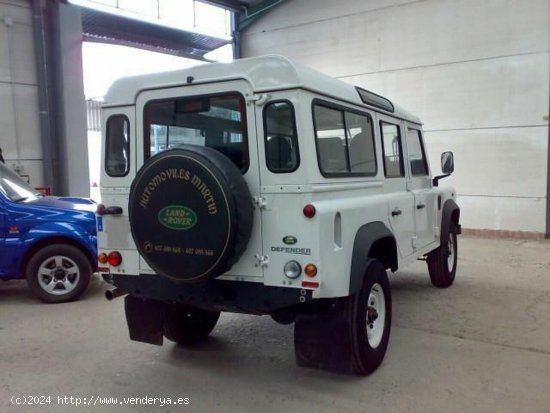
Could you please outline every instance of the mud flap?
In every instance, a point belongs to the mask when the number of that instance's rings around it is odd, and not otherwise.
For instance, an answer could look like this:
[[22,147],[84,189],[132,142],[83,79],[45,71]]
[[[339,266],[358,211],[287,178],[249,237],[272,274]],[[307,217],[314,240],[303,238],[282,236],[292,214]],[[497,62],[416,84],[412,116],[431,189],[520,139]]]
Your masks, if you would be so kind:
[[352,347],[351,342],[349,321],[339,312],[324,314],[299,315],[296,320],[295,325],[294,339],[296,362],[301,367],[319,368],[336,372],[349,374],[353,372],[353,361],[351,350]]
[[158,345],[163,345],[164,303],[160,301],[144,299],[129,295],[125,297],[125,311],[129,334],[131,340]]

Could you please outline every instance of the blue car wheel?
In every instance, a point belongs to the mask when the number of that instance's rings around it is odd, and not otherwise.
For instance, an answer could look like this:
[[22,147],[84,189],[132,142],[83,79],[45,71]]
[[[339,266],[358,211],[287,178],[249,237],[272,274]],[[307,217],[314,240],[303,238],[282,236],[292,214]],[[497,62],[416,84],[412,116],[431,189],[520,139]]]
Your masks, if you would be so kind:
[[26,271],[26,277],[31,291],[42,300],[49,303],[57,303],[75,300],[81,296],[88,286],[91,277],[92,269],[90,262],[84,253],[74,246],[61,244],[46,246],[35,253],[29,261]]

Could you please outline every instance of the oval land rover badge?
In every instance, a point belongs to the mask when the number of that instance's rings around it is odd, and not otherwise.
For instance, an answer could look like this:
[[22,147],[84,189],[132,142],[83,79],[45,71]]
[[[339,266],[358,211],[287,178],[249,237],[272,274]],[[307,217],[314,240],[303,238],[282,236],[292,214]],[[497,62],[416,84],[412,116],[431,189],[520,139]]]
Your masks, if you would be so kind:
[[283,241],[284,244],[289,245],[295,245],[297,242],[297,238],[293,236],[289,235],[287,236],[285,236],[282,241]]
[[171,205],[161,209],[158,214],[158,221],[167,228],[175,230],[187,230],[193,227],[197,222],[197,216],[194,211],[187,207],[179,205]]

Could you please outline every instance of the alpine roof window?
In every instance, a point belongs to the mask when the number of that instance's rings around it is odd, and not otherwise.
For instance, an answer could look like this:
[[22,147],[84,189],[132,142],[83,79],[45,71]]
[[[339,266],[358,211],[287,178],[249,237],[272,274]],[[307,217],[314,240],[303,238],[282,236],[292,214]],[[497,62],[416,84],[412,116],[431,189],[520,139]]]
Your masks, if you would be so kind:
[[365,104],[379,108],[393,113],[395,110],[394,106],[390,100],[384,97],[356,86],[356,90],[358,91],[360,98]]

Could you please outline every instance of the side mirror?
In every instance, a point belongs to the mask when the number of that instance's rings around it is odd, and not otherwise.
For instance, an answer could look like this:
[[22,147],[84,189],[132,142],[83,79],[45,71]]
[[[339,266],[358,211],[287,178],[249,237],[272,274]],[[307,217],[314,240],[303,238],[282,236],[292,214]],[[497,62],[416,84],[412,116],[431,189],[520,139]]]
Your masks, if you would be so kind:
[[444,152],[441,156],[441,168],[444,175],[435,176],[433,179],[433,186],[437,186],[440,179],[450,176],[454,170],[454,157],[453,152]]
[[441,156],[441,167],[443,174],[449,175],[453,173],[454,169],[454,157],[453,152],[443,152]]

